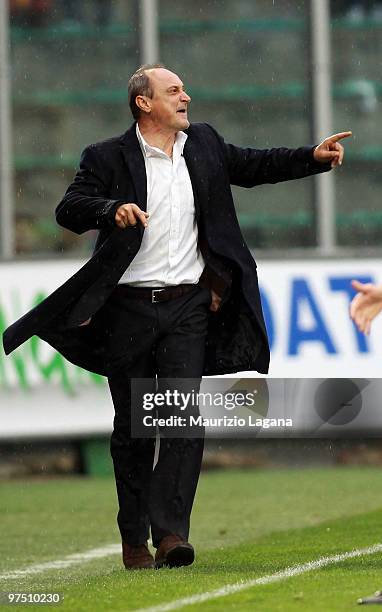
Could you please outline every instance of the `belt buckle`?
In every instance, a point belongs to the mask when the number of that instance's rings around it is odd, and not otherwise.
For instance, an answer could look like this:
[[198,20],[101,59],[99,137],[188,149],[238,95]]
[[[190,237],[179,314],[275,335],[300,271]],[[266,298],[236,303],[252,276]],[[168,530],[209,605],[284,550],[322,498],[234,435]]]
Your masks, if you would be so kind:
[[162,289],[160,289],[152,290],[151,303],[157,303],[160,301],[156,299],[156,295],[154,294],[164,291],[163,287]]

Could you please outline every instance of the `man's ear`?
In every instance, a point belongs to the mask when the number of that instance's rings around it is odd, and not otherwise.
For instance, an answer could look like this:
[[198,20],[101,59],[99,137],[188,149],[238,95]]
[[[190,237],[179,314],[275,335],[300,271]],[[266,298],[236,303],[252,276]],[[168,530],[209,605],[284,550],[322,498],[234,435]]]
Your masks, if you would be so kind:
[[151,106],[150,99],[146,96],[142,95],[138,95],[135,99],[135,102],[138,107],[142,112],[146,113],[150,113],[151,111]]

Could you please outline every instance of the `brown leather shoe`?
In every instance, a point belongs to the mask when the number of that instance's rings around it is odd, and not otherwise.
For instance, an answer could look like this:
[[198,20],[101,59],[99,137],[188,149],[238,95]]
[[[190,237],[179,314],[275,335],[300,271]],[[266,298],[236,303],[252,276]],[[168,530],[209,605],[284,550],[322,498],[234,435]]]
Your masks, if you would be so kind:
[[154,559],[148,548],[147,543],[140,545],[136,546],[132,546],[122,541],[122,552],[123,562],[126,569],[155,569],[155,564]]
[[164,566],[173,567],[178,567],[192,564],[194,560],[194,550],[191,544],[179,536],[175,535],[169,535],[162,539],[155,555],[155,564],[156,568],[160,568]]

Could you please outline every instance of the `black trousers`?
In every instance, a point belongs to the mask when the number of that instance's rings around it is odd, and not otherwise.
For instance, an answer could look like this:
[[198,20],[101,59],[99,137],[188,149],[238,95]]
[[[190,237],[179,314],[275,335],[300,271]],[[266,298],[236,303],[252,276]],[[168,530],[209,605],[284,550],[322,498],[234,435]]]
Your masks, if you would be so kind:
[[[103,309],[103,324],[106,331],[106,344],[109,385],[115,409],[114,428],[111,439],[111,449],[119,504],[118,523],[122,539],[131,545],[140,545],[148,540],[150,527],[154,547],[158,547],[162,538],[172,533],[188,539],[191,512],[199,476],[204,444],[204,438],[161,437],[158,459],[154,468],[155,438],[134,438],[131,434],[131,411],[140,407],[131,406],[131,381],[135,378],[163,379],[168,378],[184,378],[201,379],[203,368],[210,296],[210,291],[197,285],[190,292],[180,297],[163,302],[152,304],[150,300],[128,296],[121,291],[116,290]],[[165,416],[169,414],[169,408],[164,406]]]

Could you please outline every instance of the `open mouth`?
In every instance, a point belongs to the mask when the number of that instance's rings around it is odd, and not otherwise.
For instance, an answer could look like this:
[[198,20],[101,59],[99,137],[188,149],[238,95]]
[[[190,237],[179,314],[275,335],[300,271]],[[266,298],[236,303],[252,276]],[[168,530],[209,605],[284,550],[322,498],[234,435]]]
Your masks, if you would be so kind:
[[176,112],[180,113],[184,113],[184,115],[187,111],[187,109],[180,109]]

